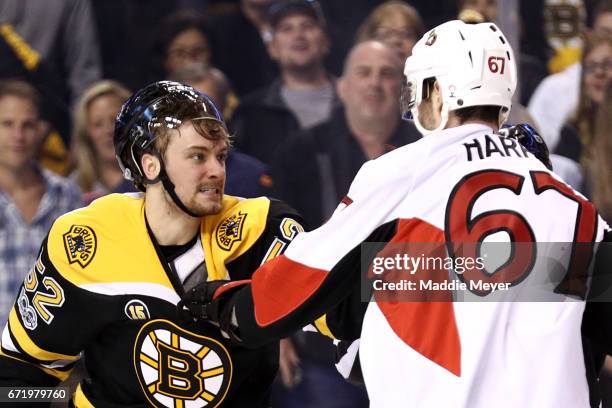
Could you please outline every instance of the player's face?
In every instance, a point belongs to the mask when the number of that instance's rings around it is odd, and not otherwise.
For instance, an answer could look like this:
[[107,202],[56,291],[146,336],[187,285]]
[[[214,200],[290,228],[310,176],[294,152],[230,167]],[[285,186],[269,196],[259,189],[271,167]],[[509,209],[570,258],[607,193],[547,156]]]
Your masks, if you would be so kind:
[[584,73],[584,84],[586,93],[589,99],[598,104],[603,102],[605,98],[605,92],[612,79],[612,47],[608,44],[604,43],[596,47],[586,56],[583,67]]
[[220,212],[225,180],[225,162],[229,147],[226,141],[212,141],[202,136],[196,131],[191,122],[182,125],[171,137],[165,155],[166,170],[170,179],[174,183],[176,194],[188,209],[199,216],[214,214]]
[[282,68],[293,69],[306,69],[318,66],[322,64],[323,60],[329,49],[329,43],[327,38],[321,27],[315,20],[308,16],[297,14],[285,16],[277,25],[269,50],[272,58],[276,60]]
[[26,168],[32,163],[42,140],[42,136],[37,109],[29,100],[16,96],[8,95],[0,98],[0,167],[15,171]]
[[118,96],[111,94],[106,94],[98,97],[91,101],[87,108],[87,122],[86,124],[87,132],[95,149],[95,153],[100,160],[104,162],[111,162],[116,164],[115,152],[113,142],[113,136],[115,124],[115,118],[122,105],[122,101]]
[[349,115],[364,120],[386,120],[390,117],[399,115],[399,97],[402,78],[401,67],[401,62],[392,49],[379,42],[368,42],[358,45],[351,53],[343,76],[339,84],[339,95]]
[[198,30],[194,28],[180,32],[173,40],[168,47],[165,63],[166,72],[170,72],[194,65],[205,65],[210,63],[211,53],[208,39]]

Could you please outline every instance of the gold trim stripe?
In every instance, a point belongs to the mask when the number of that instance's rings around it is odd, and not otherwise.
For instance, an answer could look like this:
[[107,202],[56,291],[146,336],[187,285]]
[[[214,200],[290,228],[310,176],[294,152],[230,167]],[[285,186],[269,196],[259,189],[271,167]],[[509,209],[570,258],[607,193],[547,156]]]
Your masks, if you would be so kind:
[[314,321],[314,324],[318,331],[322,334],[333,339],[335,339],[328,326],[326,320],[326,315],[323,315]]
[[0,355],[4,357],[12,359],[35,367],[54,377],[58,378],[62,381],[66,380],[69,376],[72,370],[67,371],[63,371],[52,369],[47,368],[18,358],[7,354],[0,348]]
[[82,389],[81,384],[79,384],[75,392],[73,399],[74,404],[76,408],[95,408],[94,406],[88,399],[85,395]]
[[9,315],[9,328],[22,350],[23,350],[29,355],[38,360],[50,361],[61,360],[66,360],[75,361],[81,356],[77,355],[69,355],[51,352],[43,349],[38,346],[31,340],[18,318],[14,306]]

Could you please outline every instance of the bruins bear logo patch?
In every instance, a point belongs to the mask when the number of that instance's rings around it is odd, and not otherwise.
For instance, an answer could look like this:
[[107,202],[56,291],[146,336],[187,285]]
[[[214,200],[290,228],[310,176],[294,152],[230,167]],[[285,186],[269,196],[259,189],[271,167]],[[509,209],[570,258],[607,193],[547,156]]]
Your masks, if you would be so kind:
[[92,260],[95,254],[97,245],[96,235],[90,227],[82,225],[72,225],[69,231],[63,234],[64,247],[70,264],[77,263],[83,268],[87,267]]
[[241,241],[244,224],[247,214],[240,211],[239,212],[224,220],[221,223],[217,228],[216,235],[217,242],[220,248],[226,251],[230,251],[234,243]]
[[166,320],[152,320],[143,326],[138,334],[134,349],[134,366],[143,392],[151,406],[158,408],[192,407],[197,408],[203,407],[210,408],[219,407],[225,398],[231,384],[232,372],[232,362],[227,349],[215,339],[189,332]]

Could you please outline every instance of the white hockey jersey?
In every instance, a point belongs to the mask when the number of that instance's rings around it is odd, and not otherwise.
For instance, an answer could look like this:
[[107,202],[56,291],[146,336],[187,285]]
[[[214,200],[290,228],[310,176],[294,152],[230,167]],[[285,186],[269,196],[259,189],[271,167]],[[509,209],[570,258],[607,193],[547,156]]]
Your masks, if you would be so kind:
[[[505,234],[514,242],[601,242],[606,224],[598,215],[593,205],[569,187],[515,141],[494,133],[491,128],[478,124],[469,124],[436,133],[365,164],[356,177],[346,198],[328,222],[316,230],[299,235],[282,256],[260,267],[253,277],[251,288],[240,293],[234,301],[237,322],[245,342],[256,344],[269,335],[278,335],[320,315],[338,302],[360,277],[360,244],[369,241],[400,242],[479,242],[494,234]],[[580,300],[586,289],[583,279],[571,279],[566,289],[573,297],[553,294],[549,302],[402,302],[376,301],[368,303],[361,331],[360,362],[372,407],[589,407],[589,401],[580,330],[585,303]],[[510,285],[517,288],[538,277],[537,261]],[[561,263],[589,262],[593,255],[572,251]]]

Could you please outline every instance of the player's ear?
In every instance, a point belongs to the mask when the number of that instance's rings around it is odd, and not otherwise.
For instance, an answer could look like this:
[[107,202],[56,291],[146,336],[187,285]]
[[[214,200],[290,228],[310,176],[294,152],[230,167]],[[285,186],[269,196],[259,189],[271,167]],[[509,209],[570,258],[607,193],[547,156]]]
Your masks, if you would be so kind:
[[435,108],[441,111],[443,103],[442,96],[442,92],[440,84],[436,79],[433,83],[431,92],[430,97],[431,95],[432,102]]
[[158,177],[161,169],[161,165],[160,161],[158,157],[152,154],[148,153],[144,153],[141,158],[141,164],[145,177],[150,180],[153,180]]

